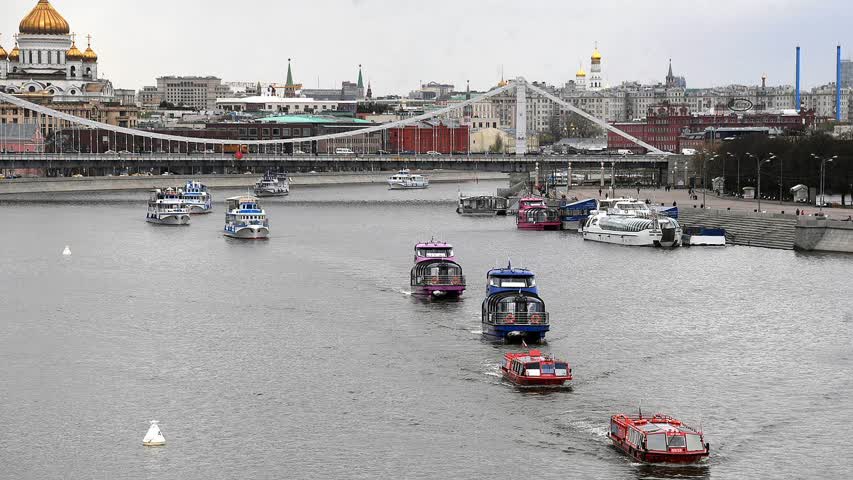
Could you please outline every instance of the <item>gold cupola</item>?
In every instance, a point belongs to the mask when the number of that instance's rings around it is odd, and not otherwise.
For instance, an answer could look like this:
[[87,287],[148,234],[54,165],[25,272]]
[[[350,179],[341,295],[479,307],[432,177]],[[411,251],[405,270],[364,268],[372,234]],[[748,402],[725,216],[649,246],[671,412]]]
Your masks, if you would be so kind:
[[15,47],[11,50],[13,51],[9,52],[8,59],[10,61],[15,62],[19,61],[20,54],[20,50],[16,41]]
[[580,67],[576,74],[576,77],[586,77],[586,73],[582,67]]
[[97,54],[95,52],[91,47],[91,35],[87,36],[88,43],[87,48],[83,54],[83,62],[97,62],[98,58]]
[[82,60],[84,55],[76,46],[76,42],[72,41],[72,45],[70,49],[66,53],[66,61],[78,61]]
[[27,16],[20,22],[19,28],[20,34],[60,35],[65,35],[69,34],[70,30],[68,22],[55,10],[48,0],[39,0],[37,4]]
[[0,44],[0,61],[5,60],[7,59],[8,55],[4,48]]
[[596,47],[591,57],[591,60],[595,61],[600,62],[600,61],[602,57],[600,53]]

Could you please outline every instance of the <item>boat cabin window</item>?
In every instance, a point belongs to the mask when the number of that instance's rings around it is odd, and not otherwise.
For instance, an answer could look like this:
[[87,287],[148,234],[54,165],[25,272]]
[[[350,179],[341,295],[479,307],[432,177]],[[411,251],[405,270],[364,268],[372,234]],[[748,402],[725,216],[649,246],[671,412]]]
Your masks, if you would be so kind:
[[500,313],[544,313],[545,311],[543,302],[537,298],[525,296],[511,296],[499,300],[497,304],[497,312]]
[[525,364],[525,375],[532,377],[538,377],[541,375],[540,364],[537,362],[533,362]]
[[686,446],[685,438],[682,436],[672,436],[668,438],[668,444],[669,448],[685,448]]
[[687,450],[692,451],[704,450],[704,446],[700,436],[695,434],[686,434]]
[[541,369],[542,374],[551,374],[551,375],[555,374],[555,365],[553,364],[546,363],[542,364]]
[[651,434],[647,435],[646,444],[646,448],[649,450],[666,451],[667,449],[665,434],[661,433],[662,434]]
[[568,373],[568,364],[559,362],[558,362],[554,364],[555,371],[555,375],[560,376],[566,376]]
[[452,248],[419,248],[415,250],[418,257],[433,258],[445,258],[452,257],[453,253]]
[[489,278],[489,285],[493,287],[506,288],[527,288],[535,286],[535,278],[531,277],[502,277],[494,276]]

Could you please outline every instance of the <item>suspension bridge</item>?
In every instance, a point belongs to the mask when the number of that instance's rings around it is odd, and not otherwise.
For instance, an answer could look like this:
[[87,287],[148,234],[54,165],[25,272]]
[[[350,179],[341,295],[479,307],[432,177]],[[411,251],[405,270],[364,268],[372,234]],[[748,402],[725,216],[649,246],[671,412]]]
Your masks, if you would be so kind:
[[[657,183],[670,183],[678,173],[679,162],[686,164],[687,157],[665,153],[520,77],[503,85],[455,104],[404,119],[341,132],[305,137],[265,139],[202,138],[197,130],[188,130],[184,136],[117,126],[67,114],[0,91],[0,101],[28,111],[28,122],[37,126],[43,139],[42,145],[30,152],[12,152],[7,140],[0,136],[0,169],[42,169],[49,174],[62,175],[83,170],[89,175],[110,175],[118,172],[233,173],[271,169],[282,171],[382,171],[410,168],[426,170],[468,170],[502,172],[547,172],[555,170],[600,171],[602,179],[605,170],[640,171]],[[505,99],[515,91],[515,102],[510,107],[514,116],[515,136],[514,154],[472,154],[466,144],[464,151],[447,155],[387,154],[388,131],[425,122],[446,119],[471,105],[501,96]],[[645,155],[544,155],[528,151],[527,114],[528,93],[555,103],[564,112],[573,112],[604,129],[626,138],[647,151]]]

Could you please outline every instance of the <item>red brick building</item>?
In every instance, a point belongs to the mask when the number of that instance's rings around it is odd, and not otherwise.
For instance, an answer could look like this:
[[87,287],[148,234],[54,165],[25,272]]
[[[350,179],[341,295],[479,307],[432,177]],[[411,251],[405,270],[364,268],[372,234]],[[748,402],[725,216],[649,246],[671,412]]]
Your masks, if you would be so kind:
[[[666,152],[679,153],[684,148],[702,148],[728,137],[720,137],[727,131],[759,132],[764,126],[766,132],[777,132],[783,135],[797,134],[812,126],[816,120],[814,111],[803,111],[799,114],[779,113],[737,113],[733,112],[724,114],[690,114],[686,105],[660,105],[649,109],[646,120],[642,122],[625,122],[611,124],[621,130]],[[627,149],[637,153],[644,153],[645,149],[608,130],[608,150]]]
[[387,133],[386,145],[388,150],[393,153],[426,153],[430,151],[435,151],[442,154],[461,153],[467,153],[469,146],[469,130],[467,126],[448,126],[443,124],[421,123],[416,125],[389,129]]

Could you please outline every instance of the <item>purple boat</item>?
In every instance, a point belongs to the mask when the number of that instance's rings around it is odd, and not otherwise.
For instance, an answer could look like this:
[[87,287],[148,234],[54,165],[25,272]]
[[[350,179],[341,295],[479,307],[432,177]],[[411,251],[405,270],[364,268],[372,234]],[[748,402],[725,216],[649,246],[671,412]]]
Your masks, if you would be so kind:
[[466,283],[465,278],[462,273],[462,268],[456,263],[452,246],[448,243],[433,240],[425,243],[419,243],[415,246],[414,265],[411,271],[411,284],[414,293],[439,297],[459,297],[465,289]]

